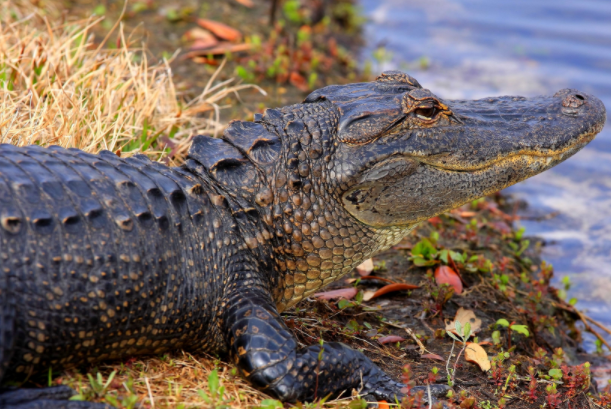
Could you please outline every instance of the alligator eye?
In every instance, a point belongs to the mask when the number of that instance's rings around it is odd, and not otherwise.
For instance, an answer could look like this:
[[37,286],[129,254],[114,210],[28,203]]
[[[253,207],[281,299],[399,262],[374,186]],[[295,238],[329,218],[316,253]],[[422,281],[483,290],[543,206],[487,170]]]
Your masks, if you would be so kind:
[[421,119],[429,120],[433,118],[437,113],[437,108],[433,107],[429,107],[425,108],[419,108],[414,111],[417,116]]

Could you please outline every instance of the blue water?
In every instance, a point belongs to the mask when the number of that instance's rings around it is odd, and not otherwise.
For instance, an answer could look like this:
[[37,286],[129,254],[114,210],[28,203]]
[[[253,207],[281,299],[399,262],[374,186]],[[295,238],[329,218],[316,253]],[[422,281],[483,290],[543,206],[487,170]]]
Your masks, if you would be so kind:
[[[371,59],[374,50],[382,45],[392,56],[374,60],[372,70],[399,69],[409,72],[424,86],[443,98],[479,98],[492,95],[518,95],[529,96],[554,93],[561,88],[570,87],[594,94],[603,100],[611,118],[611,1],[607,0],[435,0],[423,1],[401,0],[361,0],[364,13],[370,20],[366,27],[365,37],[368,43],[362,60]],[[554,265],[557,281],[568,275],[573,285],[568,296],[579,298],[578,307],[587,311],[590,316],[611,326],[611,125],[607,124],[604,130],[589,146],[569,160],[553,169],[510,188],[506,192],[528,202],[529,206],[522,214],[526,216],[540,216],[559,211],[559,216],[543,221],[521,221],[528,234],[543,237],[548,244],[543,250],[543,257]],[[585,346],[594,347],[590,336]]]

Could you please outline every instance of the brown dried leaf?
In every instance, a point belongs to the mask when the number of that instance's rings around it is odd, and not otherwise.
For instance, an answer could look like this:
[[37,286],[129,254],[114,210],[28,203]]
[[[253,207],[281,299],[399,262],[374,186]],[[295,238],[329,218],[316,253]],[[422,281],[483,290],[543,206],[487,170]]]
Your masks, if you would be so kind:
[[398,291],[416,289],[420,287],[416,285],[397,283],[394,284],[390,284],[385,286],[374,292],[370,291],[365,291],[363,297],[363,301],[368,301],[372,299],[388,293]]
[[464,328],[466,323],[469,322],[471,327],[471,334],[474,334],[480,330],[482,324],[482,320],[476,317],[475,313],[471,310],[465,309],[461,307],[458,310],[455,316],[455,320],[448,323],[447,320],[445,330],[453,333],[457,335],[455,327],[455,322],[458,321],[460,322],[462,328]]
[[209,31],[199,27],[194,27],[185,32],[182,38],[186,41],[194,41],[198,40],[218,43],[218,39]]
[[328,300],[342,298],[344,298],[348,300],[353,298],[357,294],[358,290],[352,287],[351,288],[347,288],[318,293],[314,294],[313,297]]
[[199,18],[195,20],[199,26],[212,32],[214,35],[223,40],[230,41],[238,41],[242,36],[241,32],[225,24],[215,21],[207,19]]
[[475,343],[467,343],[467,346],[465,350],[465,358],[468,362],[475,363],[484,371],[490,370],[491,366],[490,361],[486,352],[479,344]]
[[357,271],[360,276],[365,277],[363,276],[368,276],[372,272],[374,267],[372,259],[367,259],[362,263],[358,266],[356,268]]

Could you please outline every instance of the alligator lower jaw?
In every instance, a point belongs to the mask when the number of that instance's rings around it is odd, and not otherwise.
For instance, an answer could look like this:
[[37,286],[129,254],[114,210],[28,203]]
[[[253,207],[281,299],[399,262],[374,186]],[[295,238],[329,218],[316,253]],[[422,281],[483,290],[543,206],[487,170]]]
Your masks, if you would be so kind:
[[450,166],[436,162],[426,160],[426,158],[421,158],[410,156],[409,158],[417,161],[425,165],[430,166],[439,170],[451,172],[471,172],[484,171],[495,166],[501,166],[522,159],[528,159],[529,162],[536,163],[540,163],[544,160],[548,164],[558,164],[576,153],[590,143],[602,129],[603,125],[601,124],[596,126],[588,132],[582,134],[576,138],[573,144],[563,149],[549,153],[544,153],[529,151],[519,151],[506,156],[496,158],[493,160],[482,164],[460,168],[457,166]]

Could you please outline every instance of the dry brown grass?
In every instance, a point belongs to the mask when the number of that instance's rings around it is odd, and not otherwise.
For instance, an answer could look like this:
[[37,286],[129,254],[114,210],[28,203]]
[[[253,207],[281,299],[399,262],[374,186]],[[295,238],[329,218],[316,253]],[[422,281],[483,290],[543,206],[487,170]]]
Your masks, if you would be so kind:
[[[218,408],[222,407],[241,408],[255,408],[270,402],[269,397],[258,391],[237,375],[232,367],[223,362],[207,356],[195,356],[182,351],[162,357],[154,357],[130,360],[125,364],[108,365],[100,368],[100,373],[106,382],[114,370],[116,373],[109,385],[102,393],[96,394],[90,380],[85,376],[75,373],[68,373],[57,380],[72,387],[89,400],[95,400],[110,403],[119,408],[131,408],[134,402],[136,407],[151,408]],[[224,390],[212,394],[209,382],[211,373],[216,369],[219,386]],[[98,371],[92,371],[96,376]]]
[[94,153],[105,148],[124,156],[142,152],[154,159],[168,157],[178,163],[186,152],[192,135],[199,133],[218,134],[223,127],[218,114],[227,97],[251,85],[231,85],[231,80],[215,84],[214,75],[205,90],[197,97],[187,102],[181,100],[176,90],[168,62],[151,63],[143,46],[133,47],[140,41],[126,35],[118,24],[112,36],[119,39],[111,41],[114,48],[106,46],[109,41],[95,44],[90,30],[101,19],[76,21],[59,17],[54,3],[12,0],[3,3],[0,9],[0,143],[52,145],[77,148]]

